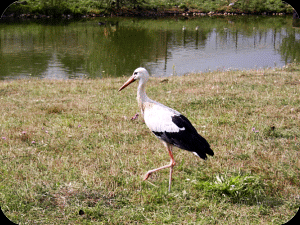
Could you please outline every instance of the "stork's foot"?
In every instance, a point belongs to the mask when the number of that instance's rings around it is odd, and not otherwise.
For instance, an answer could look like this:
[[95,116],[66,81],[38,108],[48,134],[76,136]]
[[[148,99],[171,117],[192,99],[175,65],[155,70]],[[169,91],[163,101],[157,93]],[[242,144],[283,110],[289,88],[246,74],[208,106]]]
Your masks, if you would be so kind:
[[147,172],[144,177],[143,180],[144,181],[148,179],[152,173],[151,172]]

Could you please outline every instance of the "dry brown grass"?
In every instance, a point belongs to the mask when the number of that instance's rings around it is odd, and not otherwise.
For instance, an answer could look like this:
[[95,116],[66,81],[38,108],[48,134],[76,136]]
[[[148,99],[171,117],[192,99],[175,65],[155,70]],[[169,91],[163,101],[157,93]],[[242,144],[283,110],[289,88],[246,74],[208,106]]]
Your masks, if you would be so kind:
[[147,170],[169,163],[169,158],[162,145],[151,133],[141,119],[129,120],[139,111],[136,101],[136,84],[121,93],[116,92],[127,78],[120,78],[92,80],[26,80],[0,81],[0,127],[1,177],[0,196],[1,208],[8,218],[17,223],[40,223],[44,224],[63,223],[144,223],[251,224],[264,223],[281,224],[286,222],[294,216],[299,207],[299,185],[300,91],[299,65],[294,64],[282,69],[275,69],[243,71],[224,71],[168,78],[168,82],[152,78],[149,82],[147,92],[150,97],[180,111],[189,118],[201,135],[208,139],[216,155],[204,161],[185,151],[175,150],[175,159],[177,163],[174,169],[173,191],[168,193],[168,170],[154,174],[147,182],[142,182],[142,177]]

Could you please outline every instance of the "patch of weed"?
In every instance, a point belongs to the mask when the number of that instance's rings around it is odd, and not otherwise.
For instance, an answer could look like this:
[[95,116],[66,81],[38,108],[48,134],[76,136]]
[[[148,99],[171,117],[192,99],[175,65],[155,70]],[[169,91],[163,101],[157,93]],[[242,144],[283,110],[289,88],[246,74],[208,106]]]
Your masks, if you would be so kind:
[[242,175],[238,174],[240,175],[235,175],[231,176],[227,175],[217,175],[213,181],[199,182],[195,184],[196,188],[203,189],[207,191],[206,195],[209,196],[225,197],[229,199],[232,203],[247,204],[251,205],[253,204],[257,204],[260,200],[264,198],[265,194],[264,193],[265,186],[261,180],[257,176],[249,175]]

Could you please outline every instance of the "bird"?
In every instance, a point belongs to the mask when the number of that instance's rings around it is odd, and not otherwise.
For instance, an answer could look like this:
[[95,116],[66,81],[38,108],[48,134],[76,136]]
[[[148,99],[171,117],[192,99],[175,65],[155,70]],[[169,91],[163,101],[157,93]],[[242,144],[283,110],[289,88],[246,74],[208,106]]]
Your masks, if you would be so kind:
[[207,154],[213,157],[214,153],[206,139],[201,136],[187,118],[179,112],[149,98],[145,91],[146,84],[149,78],[149,72],[144,68],[139,66],[133,73],[133,75],[119,88],[119,92],[137,80],[139,80],[137,91],[137,97],[138,105],[141,110],[141,114],[145,123],[155,136],[162,141],[168,152],[171,159],[169,164],[155,169],[149,170],[145,175],[143,179],[144,181],[148,179],[152,173],[166,168],[170,168],[169,181],[169,187],[168,191],[171,192],[171,187],[173,168],[176,165],[172,151],[173,146],[192,152],[197,156],[203,159],[207,159]]

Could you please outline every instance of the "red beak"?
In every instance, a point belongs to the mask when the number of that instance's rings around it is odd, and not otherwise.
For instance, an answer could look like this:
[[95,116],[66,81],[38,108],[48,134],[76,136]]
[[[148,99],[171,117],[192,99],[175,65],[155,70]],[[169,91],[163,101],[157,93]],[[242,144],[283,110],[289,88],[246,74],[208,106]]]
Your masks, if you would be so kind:
[[118,91],[120,91],[126,87],[130,84],[134,82],[135,81],[134,76],[131,76],[122,86]]

